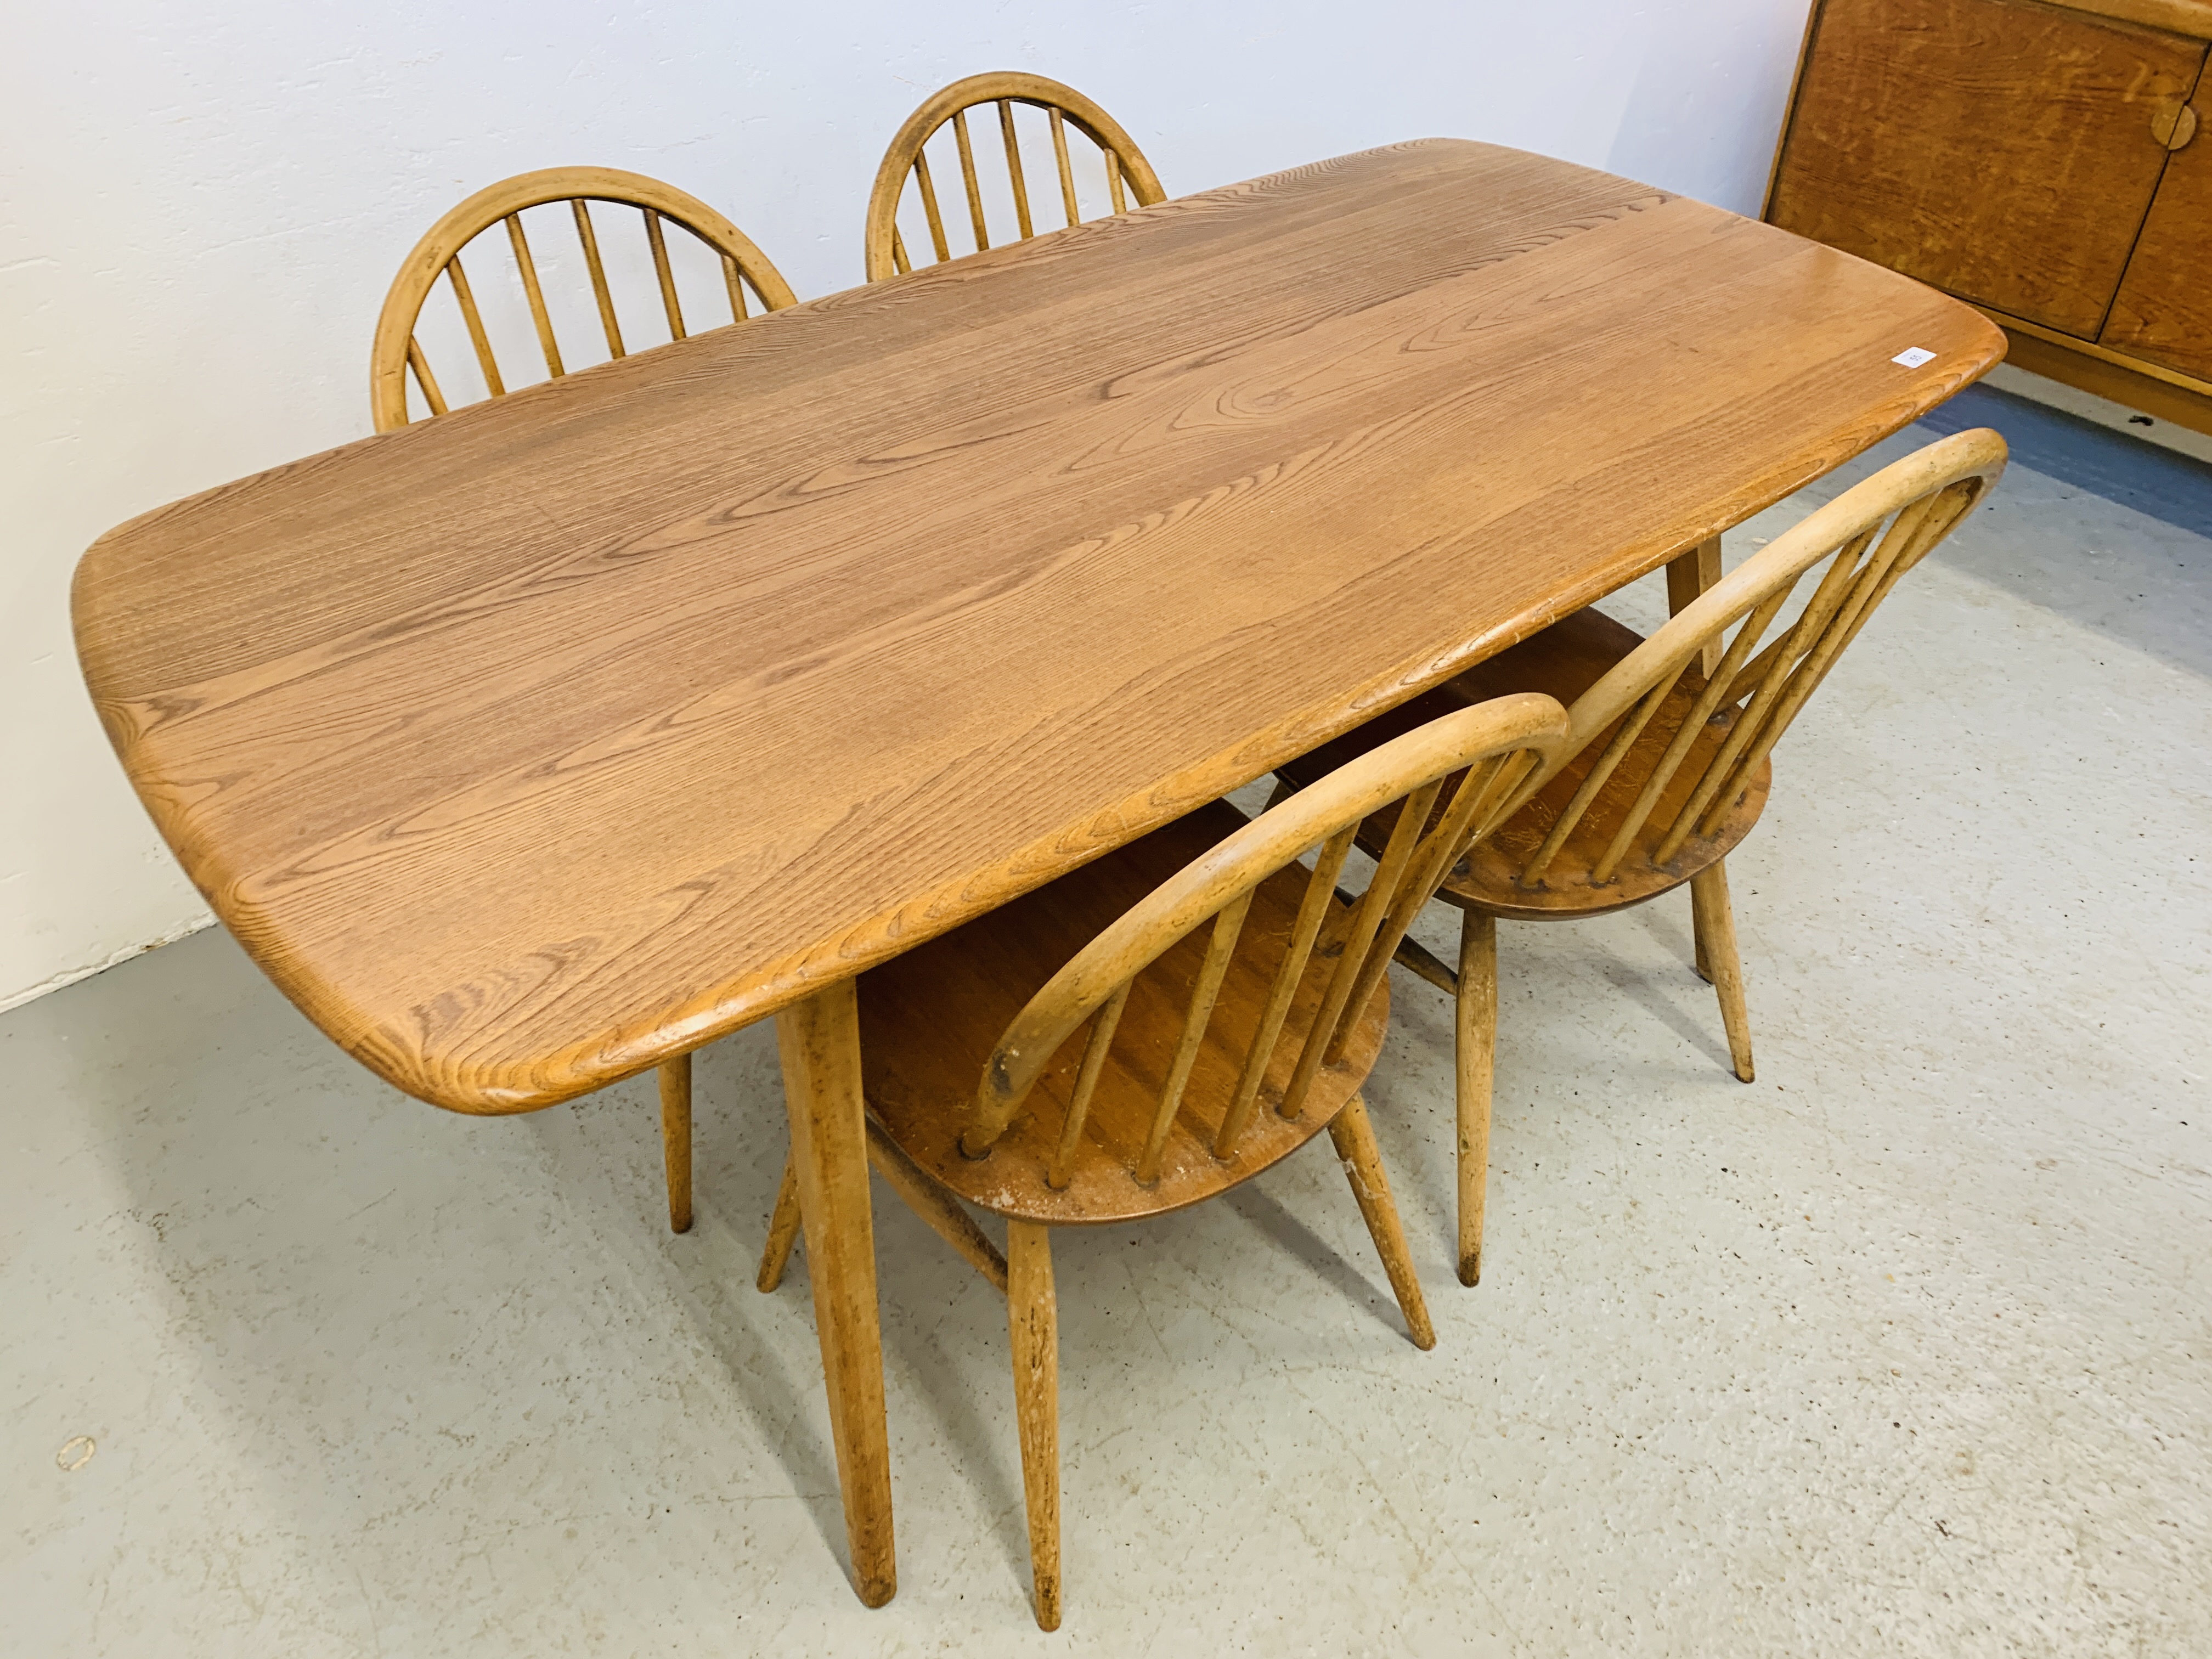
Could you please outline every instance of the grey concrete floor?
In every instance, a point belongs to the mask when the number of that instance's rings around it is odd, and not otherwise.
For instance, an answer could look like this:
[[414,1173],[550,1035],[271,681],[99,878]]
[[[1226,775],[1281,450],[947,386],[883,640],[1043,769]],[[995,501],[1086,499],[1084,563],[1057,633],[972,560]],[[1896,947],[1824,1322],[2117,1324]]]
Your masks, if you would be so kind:
[[[648,1083],[520,1120],[450,1117],[390,1092],[323,1042],[218,933],[167,947],[0,1018],[1,1654],[222,1656],[798,1653],[2203,1654],[2212,1650],[2209,920],[2212,917],[2212,469],[1985,390],[1940,411],[1940,426],[1999,425],[2018,457],[2001,494],[1894,598],[1779,751],[1775,803],[1733,862],[1760,1080],[1733,1081],[1711,991],[1691,974],[1686,898],[1587,925],[1504,928],[1502,1050],[1486,1282],[1462,1292],[1450,1273],[1449,1024],[1442,998],[1407,981],[1370,1098],[1441,1333],[1434,1353],[1410,1347],[1334,1162],[1313,1150],[1217,1204],[1143,1228],[1061,1235],[1067,1627],[1048,1639],[1032,1626],[1001,1304],[879,1188],[879,1237],[902,1591],[876,1613],[850,1595],[804,1274],[766,1298],[750,1282],[782,1143],[772,1040],[757,1028],[702,1055],[697,1230],[665,1233]],[[1732,559],[1805,509],[1801,500],[1729,538]],[[1925,427],[1887,443],[1813,498],[1931,435]],[[1660,597],[1645,583],[1620,608],[1648,625]]]

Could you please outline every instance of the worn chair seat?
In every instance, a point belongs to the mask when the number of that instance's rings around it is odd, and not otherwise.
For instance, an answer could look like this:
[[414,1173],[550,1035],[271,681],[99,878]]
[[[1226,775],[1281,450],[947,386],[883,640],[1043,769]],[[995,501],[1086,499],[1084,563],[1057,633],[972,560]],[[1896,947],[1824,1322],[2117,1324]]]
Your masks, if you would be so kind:
[[[1735,722],[1739,710],[1726,707],[1708,721],[1650,813],[1638,826],[1618,868],[1601,880],[1594,870],[1707,683],[1693,667],[1686,672],[1603,785],[1558,854],[1532,883],[1522,873],[1587,778],[1618,724],[1582,750],[1531,799],[1449,872],[1437,898],[1503,918],[1528,920],[1620,910],[1672,890],[1727,855],[1756,824],[1771,786],[1771,758],[1753,769],[1709,835],[1693,833],[1662,864],[1653,854]],[[1571,706],[1644,641],[1644,636],[1589,606],[1284,768],[1279,775],[1299,787],[1383,741],[1454,710],[1515,691],[1538,691]],[[1394,808],[1363,824],[1360,843],[1370,852],[1384,843],[1395,815]]]
[[959,1198],[1005,1216],[1057,1225],[1128,1221],[1200,1202],[1268,1167],[1326,1129],[1376,1062],[1388,1022],[1388,979],[1379,980],[1340,1060],[1320,1069],[1298,1117],[1286,1121],[1275,1113],[1339,954],[1317,948],[1308,963],[1259,1096],[1262,1106],[1228,1161],[1211,1151],[1290,939],[1308,876],[1297,864],[1275,872],[1255,890],[1153,1184],[1140,1184],[1132,1174],[1179,1042],[1207,941],[1201,933],[1186,936],[1136,978],[1084,1120],[1087,1155],[1076,1159],[1066,1188],[1056,1191],[1044,1181],[1075,1087],[1086,1034],[1066,1040],[988,1158],[965,1157],[957,1140],[971,1120],[975,1083],[1009,1023],[1075,952],[1169,878],[1244,826],[1236,809],[1217,801],[1040,890],[867,972],[858,982],[864,1087],[871,1114],[897,1147]]

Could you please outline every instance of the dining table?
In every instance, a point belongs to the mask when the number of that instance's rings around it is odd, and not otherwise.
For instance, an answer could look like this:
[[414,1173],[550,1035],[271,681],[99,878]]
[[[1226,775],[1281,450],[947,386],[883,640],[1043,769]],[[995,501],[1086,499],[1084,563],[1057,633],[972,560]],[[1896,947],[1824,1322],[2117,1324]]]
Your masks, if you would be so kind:
[[[1429,138],[1347,155],[1073,227],[783,309],[278,466],[131,519],[82,555],[72,596],[83,678],[128,777],[181,866],[254,962],[331,1039],[396,1089],[453,1112],[516,1114],[572,1100],[773,1016],[855,1589],[872,1607],[894,1594],[896,1567],[854,975],[1176,818],[1664,565],[1677,606],[1717,577],[1720,533],[1829,471],[1972,382],[2003,356],[2002,335],[1975,310],[1886,269],[1706,204],[1584,167],[1486,143]],[[757,1127],[763,1162],[786,1156],[769,1100],[728,1101]]]

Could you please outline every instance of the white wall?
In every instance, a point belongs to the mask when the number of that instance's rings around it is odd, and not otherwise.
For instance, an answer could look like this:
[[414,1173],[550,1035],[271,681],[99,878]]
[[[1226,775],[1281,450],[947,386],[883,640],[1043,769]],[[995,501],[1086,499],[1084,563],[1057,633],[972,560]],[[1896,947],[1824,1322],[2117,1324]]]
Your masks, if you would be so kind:
[[367,433],[367,347],[385,284],[416,235],[459,197],[505,174],[555,163],[598,161],[663,176],[730,213],[806,298],[858,282],[862,206],[883,143],[927,91],[981,68],[1026,68],[1080,85],[1127,125],[1176,194],[1398,138],[1440,134],[1483,137],[1606,167],[1745,211],[1755,210],[1808,0],[1185,0],[1171,5],[1103,0],[668,4],[643,0],[480,0],[471,5],[133,0],[82,6],[12,5],[0,88],[0,1007],[204,923],[206,915],[123,782],[80,685],[67,627],[66,585],[78,552],[106,527],[161,502]]

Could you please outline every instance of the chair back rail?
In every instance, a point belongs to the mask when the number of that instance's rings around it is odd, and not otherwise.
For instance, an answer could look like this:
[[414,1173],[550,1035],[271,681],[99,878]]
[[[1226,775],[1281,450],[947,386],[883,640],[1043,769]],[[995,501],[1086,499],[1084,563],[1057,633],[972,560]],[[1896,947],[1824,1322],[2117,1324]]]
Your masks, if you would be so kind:
[[[1085,1115],[1137,976],[1186,937],[1211,923],[1206,949],[1188,995],[1181,1035],[1130,1173],[1140,1184],[1152,1182],[1257,887],[1310,854],[1316,855],[1286,944],[1238,1069],[1237,1088],[1212,1140],[1216,1157],[1232,1158],[1253,1111],[1294,1000],[1317,953],[1328,961],[1321,1000],[1276,1110],[1297,1119],[1319,1068],[1336,1058],[1405,931],[1449,868],[1494,824],[1522,777],[1554,760],[1569,732],[1565,712],[1552,697],[1522,693],[1458,711],[1378,747],[1255,819],[1153,890],[1068,961],[1009,1024],[987,1062],[961,1150],[970,1158],[985,1158],[1053,1057],[1087,1019],[1092,1022],[1046,1182],[1064,1188],[1082,1143]],[[1335,900],[1337,884],[1362,820],[1397,804],[1397,823],[1364,890],[1349,908]]]
[[872,282],[909,270],[914,264],[897,219],[910,182],[919,199],[935,263],[954,258],[926,146],[946,126],[951,127],[975,252],[991,246],[969,112],[994,105],[1018,240],[1030,240],[1036,233],[1013,107],[1024,104],[1045,112],[1062,210],[1068,226],[1080,222],[1081,212],[1066,131],[1072,125],[1096,147],[1101,158],[1112,214],[1126,212],[1132,193],[1139,205],[1150,205],[1165,198],[1157,176],[1134,141],[1102,107],[1071,87],[1031,74],[1001,70],[970,76],[939,90],[912,114],[896,136],[880,164],[866,212],[866,276]]
[[[2002,476],[2008,451],[1997,433],[1980,428],[1943,439],[1873,475],[1806,518],[1693,602],[1600,678],[1571,708],[1571,738],[1555,762],[1523,780],[1507,808],[1516,812],[1577,756],[1603,740],[1602,750],[1521,872],[1522,883],[1539,882],[1661,707],[1686,693],[1689,708],[1589,872],[1596,882],[1609,881],[1664,798],[1675,801],[1650,858],[1664,866],[1692,834],[1710,835],[1838,658],[1898,581],[1960,522]],[[1793,623],[1759,649],[1804,577],[1824,562],[1826,567]],[[1727,726],[1718,744],[1706,743],[1694,776],[1677,777],[1714,722]],[[1700,673],[1709,647],[1716,647],[1734,628],[1710,677]]]
[[717,256],[733,322],[749,315],[748,289],[763,310],[779,309],[796,302],[792,289],[759,248],[719,212],[680,190],[641,174],[599,167],[559,167],[517,175],[474,194],[441,218],[410,252],[387,294],[372,349],[372,408],[379,433],[409,424],[409,374],[432,416],[446,414],[451,404],[416,335],[422,308],[441,277],[446,278],[489,397],[503,396],[507,387],[461,252],[495,225],[502,226],[547,374],[556,379],[568,372],[522,216],[529,209],[563,201],[568,204],[610,358],[628,355],[590,203],[609,204],[638,210],[671,341],[688,334],[665,228],[676,223]]

